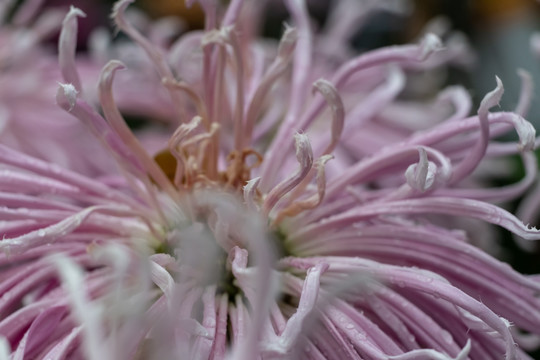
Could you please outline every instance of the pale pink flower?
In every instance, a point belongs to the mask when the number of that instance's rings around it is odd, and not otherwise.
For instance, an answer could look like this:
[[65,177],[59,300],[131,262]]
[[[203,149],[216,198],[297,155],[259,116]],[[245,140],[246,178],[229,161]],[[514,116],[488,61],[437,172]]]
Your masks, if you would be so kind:
[[[188,48],[199,50],[201,74],[179,81],[166,56],[128,22],[124,13],[131,0],[116,3],[113,16],[117,26],[145,50],[155,66],[173,103],[173,116],[183,121],[154,161],[126,125],[112,95],[113,80],[123,64],[113,59],[103,68],[98,85],[102,115],[80,95],[77,68],[70,52],[61,52],[61,69],[64,79],[57,92],[57,105],[86,124],[116,161],[126,180],[110,185],[0,145],[1,250],[0,263],[0,333],[6,340],[0,348],[0,358],[24,359],[131,359],[135,358],[244,359],[529,359],[524,351],[538,347],[540,337],[540,284],[537,277],[523,276],[467,242],[469,235],[460,229],[447,229],[430,223],[428,215],[475,218],[505,228],[528,241],[540,238],[538,230],[529,228],[510,213],[486,201],[516,198],[528,187],[536,176],[534,129],[522,116],[531,92],[525,90],[516,112],[490,112],[503,95],[501,81],[483,100],[476,115],[468,117],[468,98],[460,91],[445,93],[456,107],[453,116],[441,124],[380,146],[357,160],[346,155],[356,153],[353,136],[344,146],[342,140],[363,111],[379,115],[385,102],[392,103],[401,73],[413,64],[416,70],[442,45],[436,36],[428,35],[419,43],[376,50],[345,61],[326,79],[311,81],[313,36],[304,2],[286,0],[295,27],[286,27],[274,57],[268,64],[255,36],[245,28],[255,4],[234,0],[223,10],[216,1],[200,1],[207,15],[205,32],[186,33],[172,49],[181,57]],[[498,189],[470,188],[461,185],[486,156],[499,157],[520,152],[528,172],[522,181]],[[370,102],[355,101],[350,79],[389,79]],[[519,134],[519,143],[497,144],[490,139],[513,128]],[[365,137],[384,144],[384,133],[368,128]],[[60,46],[74,47],[73,38]]]

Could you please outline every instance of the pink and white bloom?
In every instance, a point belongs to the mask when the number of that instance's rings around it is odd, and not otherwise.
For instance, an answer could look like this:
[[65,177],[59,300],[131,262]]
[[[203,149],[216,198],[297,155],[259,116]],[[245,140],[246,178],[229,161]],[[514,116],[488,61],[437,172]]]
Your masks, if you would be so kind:
[[[182,122],[168,140],[167,147],[155,158],[149,155],[124,122],[111,90],[118,70],[130,68],[115,59],[106,64],[99,77],[100,112],[81,96],[73,53],[74,38],[61,44],[60,67],[63,78],[55,96],[59,107],[81,121],[100,141],[125,178],[114,186],[0,145],[0,223],[3,239],[0,243],[0,333],[6,341],[0,347],[0,359],[140,359],[144,358],[237,359],[531,359],[525,352],[540,345],[540,284],[537,277],[522,275],[467,242],[476,235],[432,224],[429,216],[470,217],[505,228],[528,241],[540,239],[540,233],[490,201],[511,199],[524,193],[536,176],[535,129],[523,118],[531,92],[524,91],[517,112],[490,112],[503,95],[503,84],[497,79],[495,89],[484,97],[476,115],[469,116],[469,98],[460,90],[442,94],[456,110],[444,123],[377,147],[362,157],[356,153],[353,134],[364,132],[377,143],[385,143],[385,136],[372,128],[362,129],[362,116],[376,117],[397,95],[402,74],[411,66],[417,70],[442,46],[437,36],[427,35],[420,43],[376,50],[345,61],[325,79],[311,80],[313,37],[304,1],[285,0],[294,27],[286,27],[272,60],[247,27],[257,4],[234,0],[224,9],[215,0],[200,1],[207,15],[205,31],[184,34],[167,55],[127,22],[124,11],[133,0],[121,0],[114,5],[114,22],[149,55],[171,101],[174,117]],[[486,157],[500,157],[520,152],[528,173],[522,181],[497,189],[467,188],[463,182]],[[179,77],[185,66],[172,67],[169,60],[191,54],[195,48],[201,73]],[[384,80],[369,101],[353,98],[358,79]],[[491,138],[515,128],[520,142],[500,145]]]

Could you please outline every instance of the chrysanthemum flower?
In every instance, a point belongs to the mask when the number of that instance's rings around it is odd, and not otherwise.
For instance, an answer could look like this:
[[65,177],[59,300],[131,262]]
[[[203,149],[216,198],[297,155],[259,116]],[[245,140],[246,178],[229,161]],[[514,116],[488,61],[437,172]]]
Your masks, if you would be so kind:
[[[525,191],[536,175],[534,128],[522,117],[531,92],[525,91],[516,112],[488,112],[502,97],[502,83],[485,96],[475,116],[468,117],[468,100],[461,90],[447,94],[457,109],[448,121],[373,150],[368,156],[339,158],[356,151],[340,143],[343,136],[364,131],[355,121],[367,111],[374,117],[397,95],[395,86],[379,87],[372,102],[354,101],[354,79],[396,82],[409,65],[421,70],[421,63],[441,46],[437,37],[427,35],[420,43],[375,50],[344,62],[326,79],[315,80],[311,96],[312,33],[305,5],[300,1],[285,1],[295,27],[287,27],[269,65],[248,26],[256,4],[234,0],[223,10],[215,1],[200,1],[207,15],[205,32],[186,33],[173,50],[199,49],[201,74],[179,79],[162,53],[126,20],[124,13],[131,0],[118,1],[112,14],[117,25],[149,54],[174,105],[174,116],[183,121],[168,141],[167,147],[154,158],[146,152],[126,125],[111,93],[115,75],[124,65],[114,59],[103,68],[98,85],[102,115],[81,97],[73,55],[74,39],[65,42],[60,63],[64,78],[55,97],[59,106],[85,124],[98,138],[124,174],[124,180],[112,186],[0,145],[1,220],[0,333],[6,340],[0,350],[0,359],[14,358],[59,359],[227,359],[530,359],[524,351],[537,347],[540,339],[540,285],[537,277],[524,276],[468,243],[473,234],[432,224],[428,216],[469,217],[503,227],[528,241],[540,238],[538,231],[522,224],[515,216],[485,200],[511,199]],[[496,189],[470,189],[460,185],[486,156],[495,157],[521,152],[528,174],[521,182]],[[513,128],[519,133],[519,144],[497,144],[489,139]],[[366,134],[380,144],[386,139],[379,132],[368,128]]]

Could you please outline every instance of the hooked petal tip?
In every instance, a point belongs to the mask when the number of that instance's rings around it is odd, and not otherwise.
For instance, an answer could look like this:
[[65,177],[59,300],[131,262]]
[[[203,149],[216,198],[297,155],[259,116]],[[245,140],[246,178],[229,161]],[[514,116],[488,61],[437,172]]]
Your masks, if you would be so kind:
[[120,28],[122,24],[123,26],[124,21],[123,17],[125,10],[130,4],[134,2],[134,0],[118,0],[113,6],[113,11],[111,15],[111,18],[115,19]]
[[423,61],[429,57],[433,53],[442,49],[443,49],[443,44],[440,38],[436,35],[432,33],[427,33],[424,37],[421,42],[420,47],[421,52],[418,60]]
[[278,55],[280,58],[287,59],[291,55],[295,48],[298,38],[298,32],[296,28],[286,25],[285,30],[281,38],[278,49]]
[[536,137],[536,131],[533,125],[522,117],[518,117],[515,124],[515,128],[519,138],[519,149],[522,151],[530,151],[534,150]]
[[487,116],[488,110],[492,107],[498,105],[501,99],[504,92],[504,88],[502,82],[499,77],[496,76],[496,84],[497,82],[496,88],[484,96],[483,100],[481,102],[478,112],[479,116]]
[[124,63],[118,60],[110,60],[103,68],[101,72],[100,79],[100,86],[106,84],[110,85],[111,82],[115,72],[118,70],[122,70],[127,68]]
[[64,21],[66,22],[75,17],[86,17],[86,13],[85,13],[80,9],[72,5],[71,5],[68,13],[66,16]]
[[437,169],[434,163],[428,161],[427,152],[423,147],[418,147],[419,157],[419,162],[415,164],[410,165],[406,170],[405,175],[408,185],[417,190],[423,192],[431,188],[434,182],[435,176]]

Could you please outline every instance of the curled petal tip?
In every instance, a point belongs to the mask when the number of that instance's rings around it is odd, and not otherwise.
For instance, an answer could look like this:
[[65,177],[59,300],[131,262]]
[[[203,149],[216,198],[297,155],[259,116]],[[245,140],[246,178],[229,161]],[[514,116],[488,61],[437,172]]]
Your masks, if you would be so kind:
[[295,48],[298,38],[298,33],[296,29],[297,28],[286,26],[285,30],[280,41],[278,49],[278,57],[286,59],[291,55]]
[[469,339],[467,339],[467,341],[465,345],[458,355],[456,356],[456,360],[463,360],[467,359],[471,349],[471,340]]
[[71,4],[70,9],[64,21],[68,21],[74,17],[78,16],[79,17],[86,17],[86,13],[85,13],[80,9],[72,5]]
[[78,26],[77,17],[86,17],[86,14],[81,10],[73,6],[72,5],[68,13],[65,17],[63,21],[58,44],[58,56],[60,68],[64,81],[71,83],[75,86],[76,89],[81,90],[81,83],[75,62],[75,55],[76,51]]
[[435,164],[428,161],[427,152],[423,147],[418,148],[419,156],[419,161],[417,164],[413,164],[408,167],[405,173],[408,185],[415,189],[423,192],[429,189],[433,185],[435,177],[436,168]]
[[428,58],[431,54],[442,49],[443,45],[441,39],[436,35],[432,33],[427,33],[424,37],[421,42],[420,46],[421,52],[419,58],[420,62]]
[[330,91],[329,87],[332,86],[333,88],[333,86],[330,82],[322,78],[315,81],[312,86],[312,93],[314,93],[317,91],[321,92],[323,94],[328,94]]
[[324,154],[329,154],[334,150],[339,141],[344,128],[345,112],[345,108],[342,99],[334,85],[328,81],[323,79],[318,79],[313,85],[313,90],[319,91],[328,104],[332,112],[331,141],[324,152]]
[[334,155],[330,154],[325,154],[320,157],[317,162],[319,167],[322,166],[323,166],[329,161],[335,158]]
[[536,130],[532,124],[521,117],[517,119],[515,127],[519,138],[519,149],[522,151],[530,151],[534,150],[536,137]]
[[502,82],[499,77],[496,76],[496,84],[497,82],[496,88],[487,94],[485,96],[481,102],[478,112],[480,116],[487,116],[487,113],[490,108],[498,105],[501,99],[504,92],[504,88]]
[[127,7],[128,6],[135,1],[133,0],[120,0],[115,3],[113,7],[113,11],[111,15],[112,18],[116,20],[119,25],[124,22],[122,18],[123,14],[123,13]]
[[259,183],[261,178],[259,177],[257,177],[247,181],[245,186],[244,187],[243,186],[244,190],[248,190],[254,187],[258,187],[257,186]]
[[100,78],[100,83],[104,83],[111,82],[114,74],[117,70],[121,70],[126,69],[126,68],[125,64],[118,60],[111,60],[103,67]]
[[258,186],[258,185],[261,179],[259,176],[248,181],[247,182],[243,189],[244,201],[250,210],[256,210],[259,208],[258,207],[255,200],[255,194],[257,190]]
[[497,76],[495,76],[496,82],[497,83],[496,90],[503,87],[503,85],[501,79]]
[[118,60],[111,60],[104,66],[107,68],[109,68],[113,70],[120,69],[126,69],[127,67],[122,61]]

